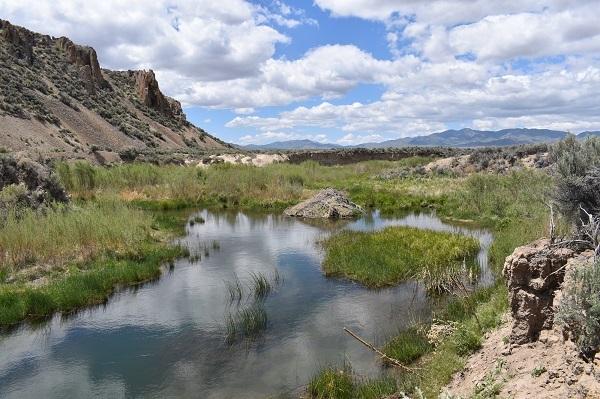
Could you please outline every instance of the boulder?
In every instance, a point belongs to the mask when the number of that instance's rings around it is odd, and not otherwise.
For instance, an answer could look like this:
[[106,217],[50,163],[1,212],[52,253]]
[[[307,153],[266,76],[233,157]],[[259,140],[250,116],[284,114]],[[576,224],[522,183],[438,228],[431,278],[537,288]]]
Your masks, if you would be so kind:
[[330,188],[322,190],[313,197],[294,206],[287,208],[284,212],[286,216],[309,218],[328,218],[332,219],[343,218],[350,218],[358,216],[364,213],[362,208],[348,199],[348,198],[343,192]]
[[553,307],[554,298],[564,279],[566,264],[576,253],[571,249],[553,246],[549,239],[541,239],[528,245],[516,248],[512,254],[506,258],[503,270],[508,285],[510,306],[513,320],[510,338],[511,343],[521,344],[537,340],[542,329],[552,329],[554,312]]

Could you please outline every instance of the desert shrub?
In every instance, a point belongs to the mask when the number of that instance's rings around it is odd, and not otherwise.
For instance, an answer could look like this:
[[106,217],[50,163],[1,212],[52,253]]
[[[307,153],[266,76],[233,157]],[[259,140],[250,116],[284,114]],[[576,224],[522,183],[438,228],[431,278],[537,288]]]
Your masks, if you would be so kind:
[[[62,186],[52,171],[47,167],[36,162],[26,159],[16,159],[8,154],[0,154],[0,190],[7,189],[3,197],[6,202],[14,205],[19,204],[24,205],[26,201],[29,206],[34,208],[54,202],[68,202],[68,197]],[[22,186],[18,190],[15,186]],[[19,197],[18,201],[15,199]]]
[[577,140],[573,135],[553,146],[550,154],[551,160],[555,163],[556,185],[554,192],[554,199],[560,211],[575,224],[580,224],[580,219],[587,217],[584,210],[594,215],[600,214],[600,139],[591,137],[582,142]]
[[565,284],[563,291],[563,296],[556,317],[558,323],[564,326],[576,343],[581,355],[589,359],[593,358],[600,348],[600,262],[596,261],[591,267],[579,267],[573,271],[569,284]]

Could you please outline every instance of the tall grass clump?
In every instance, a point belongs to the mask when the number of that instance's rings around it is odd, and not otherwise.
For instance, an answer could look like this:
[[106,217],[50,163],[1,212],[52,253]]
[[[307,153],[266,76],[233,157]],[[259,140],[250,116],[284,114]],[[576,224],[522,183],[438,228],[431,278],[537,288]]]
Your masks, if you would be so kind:
[[386,355],[399,361],[404,364],[409,364],[421,357],[423,355],[431,351],[432,347],[424,333],[418,327],[412,327],[401,332],[386,343],[382,350]]
[[238,277],[236,275],[233,281],[229,280],[225,281],[226,288],[228,292],[229,296],[230,303],[237,302],[239,304],[243,297],[243,287]]
[[60,206],[47,210],[43,213],[32,210],[23,211],[19,215],[9,214],[4,224],[0,225],[0,267],[14,270],[38,263],[54,265],[62,265],[74,261],[85,261],[102,252],[126,252],[137,247],[148,238],[149,230],[153,222],[152,216],[119,202],[100,202],[98,203],[88,203],[72,208]]
[[418,279],[424,282],[429,289],[435,290],[446,285],[462,273],[465,260],[473,260],[479,249],[479,242],[473,238],[451,233],[431,231],[408,227],[389,227],[383,230],[371,232],[343,231],[326,239],[323,243],[326,252],[323,267],[326,274],[332,276],[342,276],[361,283],[369,287],[380,287],[392,285],[410,279]]
[[263,299],[267,297],[270,293],[273,287],[271,283],[266,275],[262,273],[256,273],[252,272],[250,275],[252,291],[255,299]]
[[234,313],[229,313],[226,317],[225,323],[226,327],[226,342],[233,343],[238,339],[247,338],[255,338],[267,328],[268,322],[268,315],[263,305],[259,303],[255,303],[247,307],[241,309]]
[[308,385],[307,391],[311,398],[316,399],[378,399],[392,394],[396,392],[397,385],[394,377],[385,376],[373,379],[365,379],[361,378],[354,373],[350,365],[346,362],[342,368],[337,368],[332,366],[324,368],[314,375]]

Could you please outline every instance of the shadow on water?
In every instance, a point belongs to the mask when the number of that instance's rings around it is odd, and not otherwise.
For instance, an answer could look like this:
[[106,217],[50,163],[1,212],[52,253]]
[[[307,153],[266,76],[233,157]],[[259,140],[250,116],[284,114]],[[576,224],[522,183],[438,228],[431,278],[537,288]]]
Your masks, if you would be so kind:
[[[201,217],[204,223],[186,223],[185,236],[176,240],[192,250],[202,250],[200,260],[179,259],[172,270],[157,281],[119,292],[105,304],[64,317],[57,315],[47,322],[35,327],[26,325],[0,336],[0,397],[123,397],[138,396],[151,397],[260,398],[304,385],[321,366],[349,359],[357,373],[372,375],[380,372],[378,361],[371,352],[342,332],[346,326],[370,341],[378,343],[417,320],[429,318],[432,305],[421,286],[413,282],[378,290],[370,290],[349,281],[324,278],[320,266],[323,255],[316,242],[339,229],[374,230],[395,224],[470,235],[480,240],[481,283],[486,284],[494,279],[487,265],[487,253],[493,237],[487,231],[447,225],[433,215],[412,214],[399,218],[382,218],[376,211],[358,220],[333,223],[309,223],[277,215],[236,212],[211,212],[204,210],[189,217]],[[275,270],[281,281],[257,296],[266,316],[266,324],[253,339],[228,344],[225,317],[231,310],[231,295],[225,283],[238,279],[245,292],[240,307],[252,304],[251,288],[259,275],[272,276]]]

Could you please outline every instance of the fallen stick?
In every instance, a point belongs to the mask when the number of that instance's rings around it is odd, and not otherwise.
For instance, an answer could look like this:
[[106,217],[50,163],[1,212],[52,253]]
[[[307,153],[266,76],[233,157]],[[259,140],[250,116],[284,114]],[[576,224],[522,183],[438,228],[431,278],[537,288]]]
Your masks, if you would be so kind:
[[370,349],[375,352],[384,360],[395,366],[403,369],[410,372],[413,372],[418,369],[408,367],[396,359],[390,357],[385,354],[371,344],[366,341],[344,326],[344,331]]

